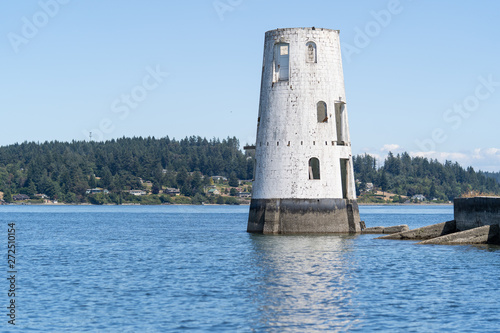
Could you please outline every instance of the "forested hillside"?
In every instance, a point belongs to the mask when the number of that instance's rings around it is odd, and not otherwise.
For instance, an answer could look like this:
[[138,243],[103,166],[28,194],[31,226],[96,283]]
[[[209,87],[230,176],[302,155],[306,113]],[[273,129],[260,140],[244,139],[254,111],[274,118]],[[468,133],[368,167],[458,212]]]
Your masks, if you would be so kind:
[[[121,202],[124,191],[146,189],[152,194],[157,194],[167,187],[179,188],[182,194],[189,197],[199,196],[197,202],[202,202],[211,177],[216,175],[229,178],[229,187],[237,186],[237,179],[253,179],[253,156],[241,151],[239,141],[235,138],[209,140],[199,137],[191,137],[180,140],[165,138],[124,138],[103,142],[88,142],[82,141],[64,142],[24,143],[0,147],[0,190],[10,196],[16,194],[25,194],[33,198],[35,194],[45,194],[52,199],[71,203],[92,202],[92,196],[86,193],[87,189],[99,187],[109,190],[108,197],[99,202]],[[354,157],[354,170],[358,185],[358,191],[363,191],[369,182],[382,190],[406,196],[422,194],[431,199],[448,200],[472,191],[479,193],[500,193],[499,174],[476,172],[470,167],[465,169],[458,164],[448,161],[443,164],[435,160],[410,156],[406,153],[395,156],[390,152],[383,165],[378,167],[374,158],[367,154]],[[145,183],[149,183],[153,187],[146,188]]]
[[456,162],[447,161],[443,164],[435,160],[419,157],[411,157],[407,152],[395,156],[389,153],[382,167],[377,168],[375,159],[369,155],[359,155],[354,158],[354,172],[359,182],[357,191],[363,191],[368,183],[372,183],[382,190],[410,197],[417,194],[422,194],[430,199],[435,198],[439,200],[450,200],[461,195],[472,192],[488,194],[500,194],[500,184],[495,179],[480,172],[475,172],[472,167],[463,168]]
[[486,176],[492,178],[496,180],[500,183],[500,172],[481,172]]
[[217,175],[242,179],[252,179],[253,159],[240,151],[238,139],[234,138],[208,140],[200,137],[189,137],[179,141],[167,138],[140,138],[124,138],[103,142],[94,142],[74,141],[70,143],[61,142],[23,143],[0,148],[0,191],[13,193],[23,193],[31,196],[37,193],[42,193],[65,202],[85,202],[86,190],[97,186],[107,189],[112,193],[119,193],[123,190],[140,189],[144,186],[140,182],[150,181],[154,184],[153,193],[164,187],[179,187],[185,195],[192,196],[203,192],[203,185],[208,181],[208,177]]

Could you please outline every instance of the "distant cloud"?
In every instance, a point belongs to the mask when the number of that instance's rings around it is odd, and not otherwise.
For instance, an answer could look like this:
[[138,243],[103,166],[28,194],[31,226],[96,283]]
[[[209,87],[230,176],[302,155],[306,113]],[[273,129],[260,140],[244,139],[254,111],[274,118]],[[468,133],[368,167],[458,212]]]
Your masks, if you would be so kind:
[[448,160],[453,162],[457,162],[464,167],[473,166],[474,170],[491,171],[497,172],[500,171],[500,148],[477,148],[472,151],[460,152],[438,152],[434,151],[424,152],[410,152],[410,156],[416,156],[436,159],[441,162]]
[[430,159],[436,159],[439,161],[443,162],[447,160],[455,161],[464,160],[468,158],[469,157],[465,154],[461,153],[449,152],[443,152],[430,151],[426,152],[410,152],[410,155],[414,157],[422,157]]
[[475,150],[474,148],[473,158],[475,159],[494,158],[500,158],[500,149],[496,148],[485,148],[487,149],[476,148]]
[[384,152],[394,152],[401,151],[401,147],[399,145],[395,144],[385,144],[380,150],[380,151]]

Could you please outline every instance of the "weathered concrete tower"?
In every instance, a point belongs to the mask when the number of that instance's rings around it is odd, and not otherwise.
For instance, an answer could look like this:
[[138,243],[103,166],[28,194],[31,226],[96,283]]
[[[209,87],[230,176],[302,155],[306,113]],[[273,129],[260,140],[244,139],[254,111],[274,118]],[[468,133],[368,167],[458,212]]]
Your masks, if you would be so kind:
[[356,201],[344,83],[338,30],[313,28],[276,29],[265,33],[264,53],[256,145],[256,161],[252,196],[247,231],[266,234],[317,233],[352,233],[360,231],[359,211]]

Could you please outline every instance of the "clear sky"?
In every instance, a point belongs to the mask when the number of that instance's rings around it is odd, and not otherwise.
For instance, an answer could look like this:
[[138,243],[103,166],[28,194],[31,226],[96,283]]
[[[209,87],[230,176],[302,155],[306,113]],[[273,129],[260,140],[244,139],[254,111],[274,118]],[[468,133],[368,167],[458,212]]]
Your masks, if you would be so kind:
[[236,136],[242,144],[255,142],[264,37],[265,31],[285,27],[319,27],[340,30],[352,146],[354,154],[368,153],[384,158],[389,150],[453,161],[487,171],[500,171],[500,42],[500,1],[373,0],[369,1],[213,0],[174,1],[156,0],[105,1],[91,0],[1,1],[0,9],[0,146],[26,141],[87,140],[91,130],[95,141],[127,136],[184,137],[194,135],[210,138]]

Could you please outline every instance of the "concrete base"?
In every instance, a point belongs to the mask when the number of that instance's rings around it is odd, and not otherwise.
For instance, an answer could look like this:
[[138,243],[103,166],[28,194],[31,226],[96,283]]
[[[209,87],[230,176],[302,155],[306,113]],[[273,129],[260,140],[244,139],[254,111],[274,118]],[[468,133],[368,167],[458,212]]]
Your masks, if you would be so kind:
[[273,234],[325,233],[357,233],[361,232],[359,210],[356,200],[340,199],[251,199],[247,231],[252,233]]
[[484,226],[468,230],[454,233],[430,239],[417,243],[418,244],[431,244],[454,245],[479,244],[500,244],[499,240],[499,229],[498,225],[487,225]]
[[426,240],[456,232],[456,224],[454,220],[445,222],[407,231],[397,233],[389,235],[379,237],[378,239],[386,239],[409,240]]
[[397,225],[399,226],[381,227],[382,226],[376,227],[372,227],[361,230],[363,234],[391,234],[404,232],[410,230],[408,226],[409,225]]

